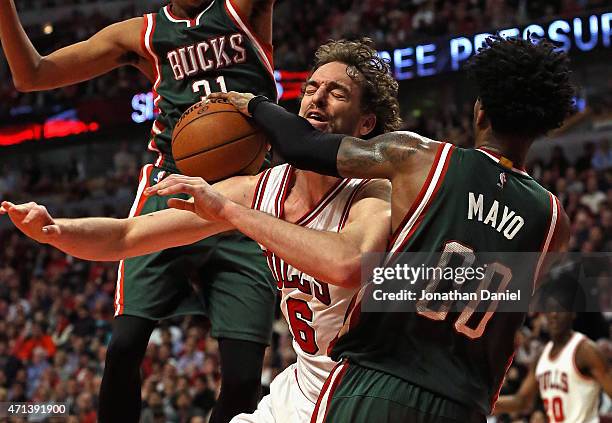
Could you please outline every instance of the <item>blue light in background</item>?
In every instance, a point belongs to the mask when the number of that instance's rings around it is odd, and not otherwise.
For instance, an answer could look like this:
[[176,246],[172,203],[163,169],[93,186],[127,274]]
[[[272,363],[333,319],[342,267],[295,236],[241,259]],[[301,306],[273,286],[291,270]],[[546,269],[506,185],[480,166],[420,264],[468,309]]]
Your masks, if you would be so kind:
[[426,65],[431,64],[435,64],[436,60],[435,52],[436,50],[436,44],[428,44],[426,45],[420,45],[416,47],[416,51],[417,73],[420,76],[430,76],[436,74],[436,69],[433,67],[426,67]]
[[142,93],[134,95],[131,103],[134,111],[131,115],[132,120],[136,123],[142,123],[149,120],[153,120],[155,116],[154,109],[154,99],[152,91],[147,93]]
[[473,49],[471,41],[467,38],[463,37],[452,39],[450,41],[450,46],[451,64],[452,70],[459,70],[461,62],[466,60],[472,55]]
[[589,51],[593,49],[597,45],[598,39],[598,21],[597,16],[593,15],[588,19],[589,25],[590,39],[588,42],[584,42],[583,37],[583,24],[582,19],[578,18],[574,18],[573,23],[576,46],[582,51]]

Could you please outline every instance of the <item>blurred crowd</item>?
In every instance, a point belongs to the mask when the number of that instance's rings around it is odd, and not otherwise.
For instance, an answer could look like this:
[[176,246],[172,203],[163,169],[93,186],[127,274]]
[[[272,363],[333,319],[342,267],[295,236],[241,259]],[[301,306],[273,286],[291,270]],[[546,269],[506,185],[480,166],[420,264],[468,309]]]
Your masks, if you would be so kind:
[[[606,0],[463,0],[459,1],[439,0],[339,0],[332,2],[317,0],[309,1],[306,8],[301,0],[278,0],[274,22],[275,66],[279,69],[302,71],[308,68],[317,47],[331,38],[371,37],[381,49],[400,46],[404,43],[440,36],[501,28],[533,22],[544,22],[559,16],[570,16],[589,10],[596,10],[607,5]],[[6,66],[0,72],[0,121],[19,121],[20,116],[50,115],[54,106],[58,111],[84,100],[111,98],[148,91],[151,83],[133,67],[123,67],[99,78],[73,86],[45,92],[21,93],[15,90]],[[41,54],[47,54],[61,47],[86,39],[102,28],[116,21],[136,16],[141,12],[133,4],[125,7],[112,20],[96,9],[88,14],[74,10],[56,22],[26,26],[26,31]],[[18,2],[18,6],[22,11],[48,8],[63,2],[46,0]],[[72,0],[73,4],[94,3],[89,0]],[[164,2],[156,0],[149,6],[151,10]]]
[[[26,155],[20,159],[0,164],[0,198],[9,199],[14,202],[24,202],[35,198],[39,202],[47,204],[56,215],[71,217],[89,215],[93,212],[113,217],[126,216],[133,200],[135,186],[137,186],[140,170],[143,165],[151,162],[154,155],[146,150],[145,138],[129,144],[125,142],[109,141],[102,151],[95,151],[86,153],[73,151],[69,148],[63,148],[67,156],[59,160],[47,157],[44,153]],[[76,206],[71,208],[62,207],[66,205]]]
[[[0,232],[0,242],[3,247],[0,258],[0,402],[65,403],[74,422],[95,423],[97,396],[103,369],[106,346],[110,338],[116,273],[116,263],[92,263],[76,260],[48,246],[36,244],[10,230]],[[207,322],[193,317],[164,321],[153,333],[142,367],[144,408],[141,422],[202,422],[214,404],[219,386],[219,360],[217,344],[209,335]],[[280,319],[275,325],[274,342],[266,354],[262,382],[265,390],[275,375],[295,360],[288,329]]]

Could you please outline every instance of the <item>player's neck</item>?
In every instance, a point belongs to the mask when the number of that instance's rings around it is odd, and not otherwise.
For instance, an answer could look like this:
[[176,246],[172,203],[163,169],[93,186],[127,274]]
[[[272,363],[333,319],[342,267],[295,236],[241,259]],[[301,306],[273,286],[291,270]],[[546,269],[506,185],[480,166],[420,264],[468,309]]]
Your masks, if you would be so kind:
[[559,335],[559,337],[557,338],[552,339],[553,344],[553,348],[556,352],[557,351],[563,348],[569,341],[573,335],[575,333],[571,330]]
[[309,201],[315,204],[337,183],[339,179],[334,177],[318,174],[314,172],[300,170],[296,170],[295,188],[299,190],[301,194],[306,196]]
[[172,14],[179,18],[186,19],[195,19],[199,13],[203,10],[210,4],[212,0],[210,1],[204,1],[200,6],[191,8],[187,7],[183,7],[174,2],[170,2],[170,7]]
[[527,154],[532,142],[531,140],[526,140],[522,138],[517,138],[505,136],[494,135],[492,131],[486,131],[476,141],[476,148],[484,147],[498,153],[512,162],[514,167],[523,169]]

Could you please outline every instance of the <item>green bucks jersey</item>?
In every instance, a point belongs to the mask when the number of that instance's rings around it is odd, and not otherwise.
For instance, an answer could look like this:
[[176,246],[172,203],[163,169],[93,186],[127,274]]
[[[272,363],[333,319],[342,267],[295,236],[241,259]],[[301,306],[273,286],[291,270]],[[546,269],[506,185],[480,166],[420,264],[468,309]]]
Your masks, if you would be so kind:
[[[495,269],[504,269],[503,276],[521,274],[529,286],[524,296],[531,297],[533,284],[544,257],[542,253],[534,254],[531,262],[504,262],[504,252],[546,252],[561,212],[557,199],[522,170],[512,168],[510,162],[485,149],[468,150],[441,143],[428,177],[417,198],[391,240],[387,265],[391,266],[399,253],[417,252],[437,258],[442,253],[469,252],[497,252],[500,263],[495,262]],[[496,399],[505,374],[514,354],[514,335],[524,320],[525,312],[482,312],[475,308],[436,310],[426,302],[420,309],[417,303],[414,312],[372,312],[361,308],[374,284],[364,287],[354,299],[354,304],[331,351],[333,359],[347,358],[361,366],[385,372],[487,414]]]
[[231,0],[215,0],[194,19],[183,19],[173,16],[170,5],[165,6],[156,13],[146,14],[142,35],[143,48],[149,57],[155,71],[154,94],[154,103],[159,113],[153,125],[149,149],[159,154],[156,165],[172,172],[177,171],[171,152],[171,139],[173,128],[184,111],[212,92],[225,92],[229,91],[248,92],[276,99],[276,86],[272,61],[272,47],[258,40],[245,18],[241,16]]

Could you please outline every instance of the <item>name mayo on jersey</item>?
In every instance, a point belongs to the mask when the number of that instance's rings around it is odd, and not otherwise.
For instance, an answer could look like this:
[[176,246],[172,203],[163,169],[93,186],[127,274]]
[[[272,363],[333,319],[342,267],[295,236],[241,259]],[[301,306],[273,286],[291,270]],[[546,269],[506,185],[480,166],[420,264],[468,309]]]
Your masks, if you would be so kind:
[[[487,210],[486,217],[484,213],[485,209],[484,204],[485,200],[483,194],[478,194],[478,196],[472,192],[468,192],[468,205],[467,220],[476,220],[490,226],[505,236],[508,240],[512,240],[522,228],[525,223],[524,218],[519,215],[514,211],[504,205],[501,211],[499,202],[495,199]],[[486,204],[490,204],[489,200]]]
[[565,371],[552,370],[548,370],[542,374],[537,376],[537,380],[539,385],[540,392],[544,392],[550,390],[556,390],[567,393],[568,391],[568,375]]
[[236,33],[229,35],[217,36],[194,44],[177,48],[168,52],[167,57],[174,75],[175,80],[180,80],[208,71],[221,69],[229,66],[246,62],[247,58],[247,51],[244,45],[243,35],[240,33]]

